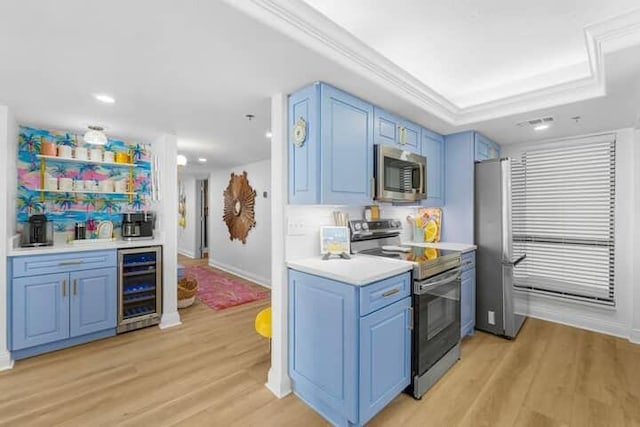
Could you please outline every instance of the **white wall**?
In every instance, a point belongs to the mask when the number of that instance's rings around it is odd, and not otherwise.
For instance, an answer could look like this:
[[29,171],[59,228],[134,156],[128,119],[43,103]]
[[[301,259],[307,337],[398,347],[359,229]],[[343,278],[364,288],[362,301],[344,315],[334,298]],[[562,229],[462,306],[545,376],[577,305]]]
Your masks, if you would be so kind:
[[196,235],[196,199],[199,195],[196,186],[196,176],[183,175],[181,187],[184,188],[186,199],[186,227],[180,227],[178,224],[178,252],[183,255],[194,258],[198,252],[199,240]]
[[[630,129],[616,130],[616,225],[615,229],[616,249],[615,272],[615,296],[616,306],[612,308],[564,301],[551,297],[536,295],[528,295],[528,312],[530,316],[630,339],[634,312],[640,311],[640,286],[637,265],[634,272],[634,264],[638,264],[637,239],[634,239],[634,231],[637,227],[638,217],[640,210],[635,199],[640,188],[634,175],[634,167],[638,167],[638,149],[634,140],[634,131]],[[563,144],[562,140],[503,146],[503,154],[515,158],[519,157],[522,151],[532,146],[541,147],[547,145]],[[518,301],[520,308],[523,301]]]
[[[270,184],[271,164],[270,160],[266,160],[215,172],[210,175],[209,184],[210,193],[209,208],[210,213],[209,220],[210,225],[209,244],[209,264],[266,286],[271,286],[271,223]],[[227,188],[231,173],[242,174],[245,170],[250,184],[256,191],[255,208],[255,214],[256,226],[250,230],[245,245],[239,240],[230,240],[228,229],[223,220],[223,211],[224,205],[223,192]],[[268,198],[262,197],[266,190]]]
[[634,301],[634,316],[632,322],[632,328],[630,336],[632,342],[640,344],[640,130],[635,129],[635,142],[633,145],[634,150],[633,159],[634,164],[633,169],[634,177],[633,175],[634,188],[633,192],[634,196],[634,208],[632,212],[632,220],[634,227],[634,233],[631,233],[634,237],[635,246],[633,252],[634,276],[633,275],[634,292],[635,296]]
[[17,125],[9,109],[5,106],[0,106],[0,153],[0,178],[5,184],[4,188],[0,188],[0,370],[11,368],[13,364],[8,350],[7,331],[7,250],[10,239],[16,232],[16,197],[17,187],[16,183],[17,177],[16,161],[18,138]]
[[153,154],[157,156],[158,161],[159,189],[159,200],[152,202],[152,210],[156,211],[157,219],[156,226],[163,240],[163,311],[160,328],[164,329],[182,324],[177,309],[177,233],[176,224],[178,216],[177,177],[177,140],[175,135],[166,134],[153,141],[152,146]]

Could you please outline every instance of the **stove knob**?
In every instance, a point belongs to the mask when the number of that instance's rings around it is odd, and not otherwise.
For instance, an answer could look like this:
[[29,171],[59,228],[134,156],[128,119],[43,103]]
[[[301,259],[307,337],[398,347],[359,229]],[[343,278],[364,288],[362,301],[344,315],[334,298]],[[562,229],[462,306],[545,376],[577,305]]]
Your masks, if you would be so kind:
[[355,230],[358,231],[361,229],[361,224],[358,222],[357,221],[354,225]]
[[362,226],[363,230],[367,230],[369,229],[368,222],[367,224],[366,222],[362,224]]

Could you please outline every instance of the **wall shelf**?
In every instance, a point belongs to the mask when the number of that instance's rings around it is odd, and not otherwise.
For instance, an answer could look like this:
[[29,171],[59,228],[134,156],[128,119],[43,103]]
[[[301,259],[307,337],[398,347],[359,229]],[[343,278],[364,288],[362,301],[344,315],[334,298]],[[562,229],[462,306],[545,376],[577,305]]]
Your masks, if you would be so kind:
[[51,156],[38,154],[36,158],[43,159],[48,161],[65,162],[71,163],[90,164],[102,165],[106,166],[127,167],[134,167],[139,164],[133,163],[127,163],[107,162],[101,161],[85,160],[72,158],[68,158],[55,156]]
[[101,191],[79,190],[74,190],[70,191],[62,190],[35,189],[31,191],[34,191],[48,193],[58,193],[81,194],[100,194],[123,195],[134,195],[134,192],[109,192]]

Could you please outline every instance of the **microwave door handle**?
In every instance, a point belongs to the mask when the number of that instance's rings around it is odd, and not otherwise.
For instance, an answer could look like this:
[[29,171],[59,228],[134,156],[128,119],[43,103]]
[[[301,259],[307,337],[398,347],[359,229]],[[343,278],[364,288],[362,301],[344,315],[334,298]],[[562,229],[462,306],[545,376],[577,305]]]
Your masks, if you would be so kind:
[[424,193],[426,197],[426,194],[427,196],[425,181],[426,170],[426,166],[424,166],[420,165],[420,184],[419,193]]

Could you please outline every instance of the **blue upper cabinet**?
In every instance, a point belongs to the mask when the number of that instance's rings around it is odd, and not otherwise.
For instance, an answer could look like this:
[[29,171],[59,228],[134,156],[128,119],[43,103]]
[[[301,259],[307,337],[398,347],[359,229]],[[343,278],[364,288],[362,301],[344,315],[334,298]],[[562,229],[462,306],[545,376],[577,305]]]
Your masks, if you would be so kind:
[[289,204],[367,204],[372,201],[373,173],[373,106],[356,97],[322,83],[316,83],[289,96]]
[[[312,85],[297,92],[289,97],[289,110],[288,119],[289,139],[288,143],[289,161],[289,203],[306,204],[315,204],[320,203],[320,136],[319,99],[320,85]],[[306,123],[304,141],[296,142],[293,130],[297,123]]]
[[474,134],[475,140],[475,161],[482,161],[496,159],[500,157],[500,146],[476,131]]
[[321,105],[322,177],[322,204],[366,204],[372,202],[373,158],[373,106],[353,96],[327,85],[321,85],[322,100]]
[[427,158],[427,199],[422,202],[422,205],[430,207],[442,207],[445,203],[445,140],[443,136],[423,128],[421,133],[422,139],[422,155]]
[[70,336],[78,336],[116,327],[117,301],[116,268],[106,268],[102,269],[74,272],[70,274],[71,295],[70,318]]
[[420,139],[421,131],[419,126],[401,118],[380,108],[374,107],[374,144],[395,145],[402,149],[416,152],[420,152]]
[[500,158],[500,146],[475,131],[468,131],[445,136],[445,195],[446,203],[443,214],[448,224],[455,224],[455,227],[447,226],[442,227],[442,241],[474,244],[474,162]]
[[14,279],[12,286],[12,341],[11,350],[17,350],[61,340],[69,337],[69,291],[68,274],[63,273]]

